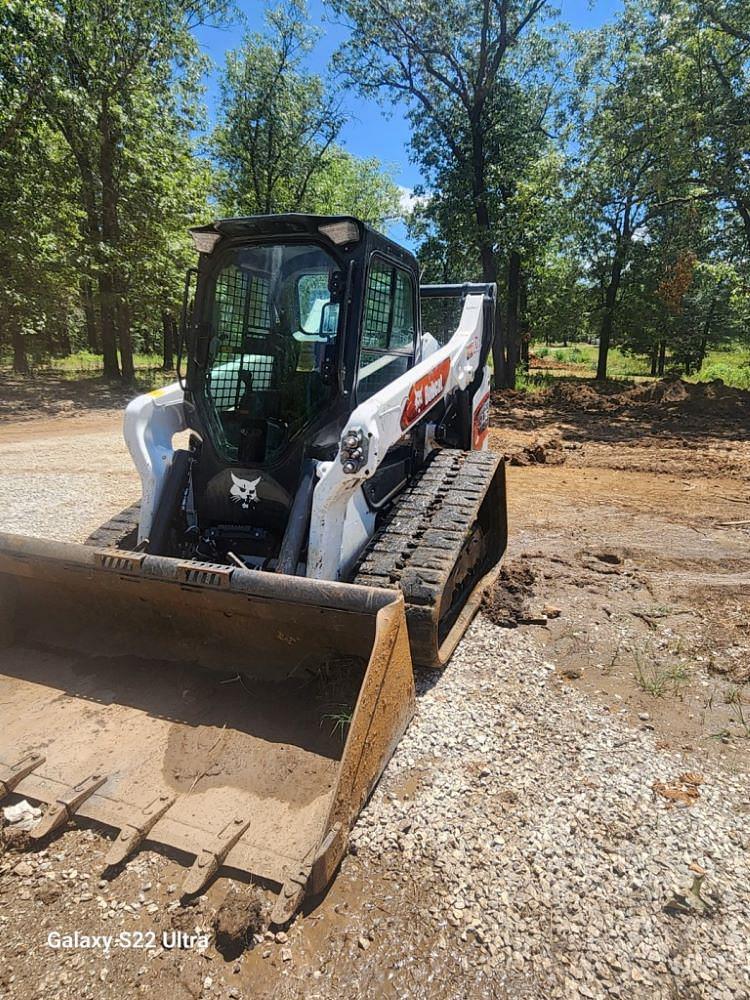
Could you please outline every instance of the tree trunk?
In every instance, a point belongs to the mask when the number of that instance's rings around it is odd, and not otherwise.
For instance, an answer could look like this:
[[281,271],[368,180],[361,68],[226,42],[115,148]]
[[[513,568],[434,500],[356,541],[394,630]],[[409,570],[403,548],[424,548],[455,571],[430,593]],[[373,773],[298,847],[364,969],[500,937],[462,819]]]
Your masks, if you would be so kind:
[[527,320],[528,306],[528,284],[525,272],[521,272],[521,276],[519,298],[519,327],[520,341],[521,363],[524,371],[528,374],[530,366],[530,341],[531,337],[528,319]]
[[501,302],[496,302],[495,319],[495,328],[492,348],[492,352],[494,379],[494,384],[495,388],[502,388],[506,386],[506,364],[505,327],[502,314]]
[[521,261],[520,254],[516,251],[511,251],[508,265],[506,343],[506,386],[514,389],[516,382],[516,371],[520,354],[519,317],[521,274]]
[[614,323],[615,308],[622,272],[622,259],[619,247],[613,259],[610,279],[605,292],[605,300],[600,332],[600,338],[596,379],[601,382],[607,378],[607,372],[608,355]]
[[700,342],[696,364],[696,371],[700,372],[704,363],[707,350],[707,338],[703,337]]
[[665,368],[666,350],[666,339],[659,342],[659,349],[657,373],[659,377],[663,377]]
[[13,352],[13,370],[18,374],[25,375],[29,374],[29,367],[28,358],[26,353],[25,340],[19,321],[11,320],[11,340]]
[[750,205],[741,200],[738,199],[736,203],[739,214],[743,223],[745,234],[748,251],[750,251]]
[[[483,281],[497,284],[498,274],[497,264],[493,246],[491,223],[486,199],[485,172],[485,158],[482,127],[478,120],[472,123],[472,191],[474,200],[479,252]],[[492,348],[495,388],[508,386],[505,330],[502,320],[500,304],[498,299],[495,320],[495,333]]]
[[135,373],[131,329],[131,315],[129,303],[124,297],[118,296],[117,317],[118,336],[122,374],[124,381],[132,384],[135,380]]
[[163,358],[162,371],[172,371],[174,367],[175,334],[173,318],[169,312],[163,310],[162,315],[163,339]]
[[708,339],[710,332],[717,300],[715,295],[711,301],[703,329],[698,353],[697,364],[697,371],[700,372],[704,362],[707,350]]
[[87,346],[91,353],[98,354],[101,350],[99,342],[97,326],[97,318],[92,284],[89,279],[85,279],[82,283],[80,293],[81,303],[84,314],[85,320],[87,340]]
[[116,346],[115,299],[111,275],[103,272],[99,277],[99,305],[103,361],[103,373],[105,378],[116,379],[121,378]]
[[[114,378],[121,377],[117,357],[118,296],[119,287],[112,260],[113,254],[117,246],[119,234],[117,195],[115,176],[115,141],[112,124],[107,103],[105,98],[99,117],[99,173],[101,181],[101,242],[107,258],[101,262],[102,270],[99,281],[101,300],[100,306],[105,377]],[[132,368],[132,355],[129,362]]]
[[652,377],[656,377],[657,373],[658,357],[658,345],[656,342],[653,346],[651,353],[651,369],[650,373]]

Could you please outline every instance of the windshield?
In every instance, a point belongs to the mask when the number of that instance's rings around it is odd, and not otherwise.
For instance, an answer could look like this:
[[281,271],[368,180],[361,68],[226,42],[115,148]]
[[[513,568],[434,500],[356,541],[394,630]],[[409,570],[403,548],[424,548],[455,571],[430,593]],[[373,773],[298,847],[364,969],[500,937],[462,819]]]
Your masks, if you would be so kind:
[[323,371],[327,353],[329,357],[338,331],[339,304],[331,301],[331,289],[340,278],[334,259],[317,245],[289,244],[238,248],[224,256],[212,279],[205,302],[210,333],[205,379],[205,393],[217,447],[231,460],[248,463],[267,463],[281,453],[289,441],[317,416],[329,403],[333,391]]

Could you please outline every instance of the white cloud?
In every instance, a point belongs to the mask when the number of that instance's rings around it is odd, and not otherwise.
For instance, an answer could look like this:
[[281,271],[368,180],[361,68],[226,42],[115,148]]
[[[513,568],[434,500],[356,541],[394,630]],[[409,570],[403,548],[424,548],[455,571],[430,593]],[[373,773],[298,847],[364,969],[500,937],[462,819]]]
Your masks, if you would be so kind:
[[406,215],[412,212],[417,208],[427,204],[429,200],[429,195],[415,196],[414,189],[403,186],[399,186],[400,198],[400,209],[403,214]]

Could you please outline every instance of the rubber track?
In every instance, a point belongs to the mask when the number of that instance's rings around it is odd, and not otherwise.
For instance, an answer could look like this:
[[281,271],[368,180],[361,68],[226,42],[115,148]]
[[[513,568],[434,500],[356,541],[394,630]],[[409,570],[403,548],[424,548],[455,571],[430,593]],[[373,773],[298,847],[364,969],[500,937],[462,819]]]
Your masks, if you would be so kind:
[[136,543],[140,511],[140,500],[133,504],[96,529],[85,541],[84,545],[100,548],[132,548]]
[[445,449],[437,453],[413,483],[398,498],[391,512],[366,549],[353,582],[364,585],[401,590],[404,594],[412,656],[415,663],[425,667],[443,666],[448,657],[441,653],[438,634],[440,606],[450,573],[471,535],[471,530],[501,460],[498,456],[486,451],[467,452]]

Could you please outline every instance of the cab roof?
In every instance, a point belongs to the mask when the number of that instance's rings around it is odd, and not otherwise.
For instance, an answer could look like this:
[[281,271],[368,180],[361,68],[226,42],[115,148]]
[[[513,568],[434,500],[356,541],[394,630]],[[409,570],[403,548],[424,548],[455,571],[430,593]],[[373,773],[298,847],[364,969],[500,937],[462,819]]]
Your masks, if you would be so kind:
[[190,228],[190,233],[199,252],[210,254],[222,239],[240,239],[244,237],[304,235],[308,234],[331,244],[345,251],[350,251],[367,238],[374,248],[387,251],[415,268],[419,267],[413,254],[366,223],[350,215],[319,215],[303,213],[285,213],[272,215],[261,215],[220,219],[203,226]]

